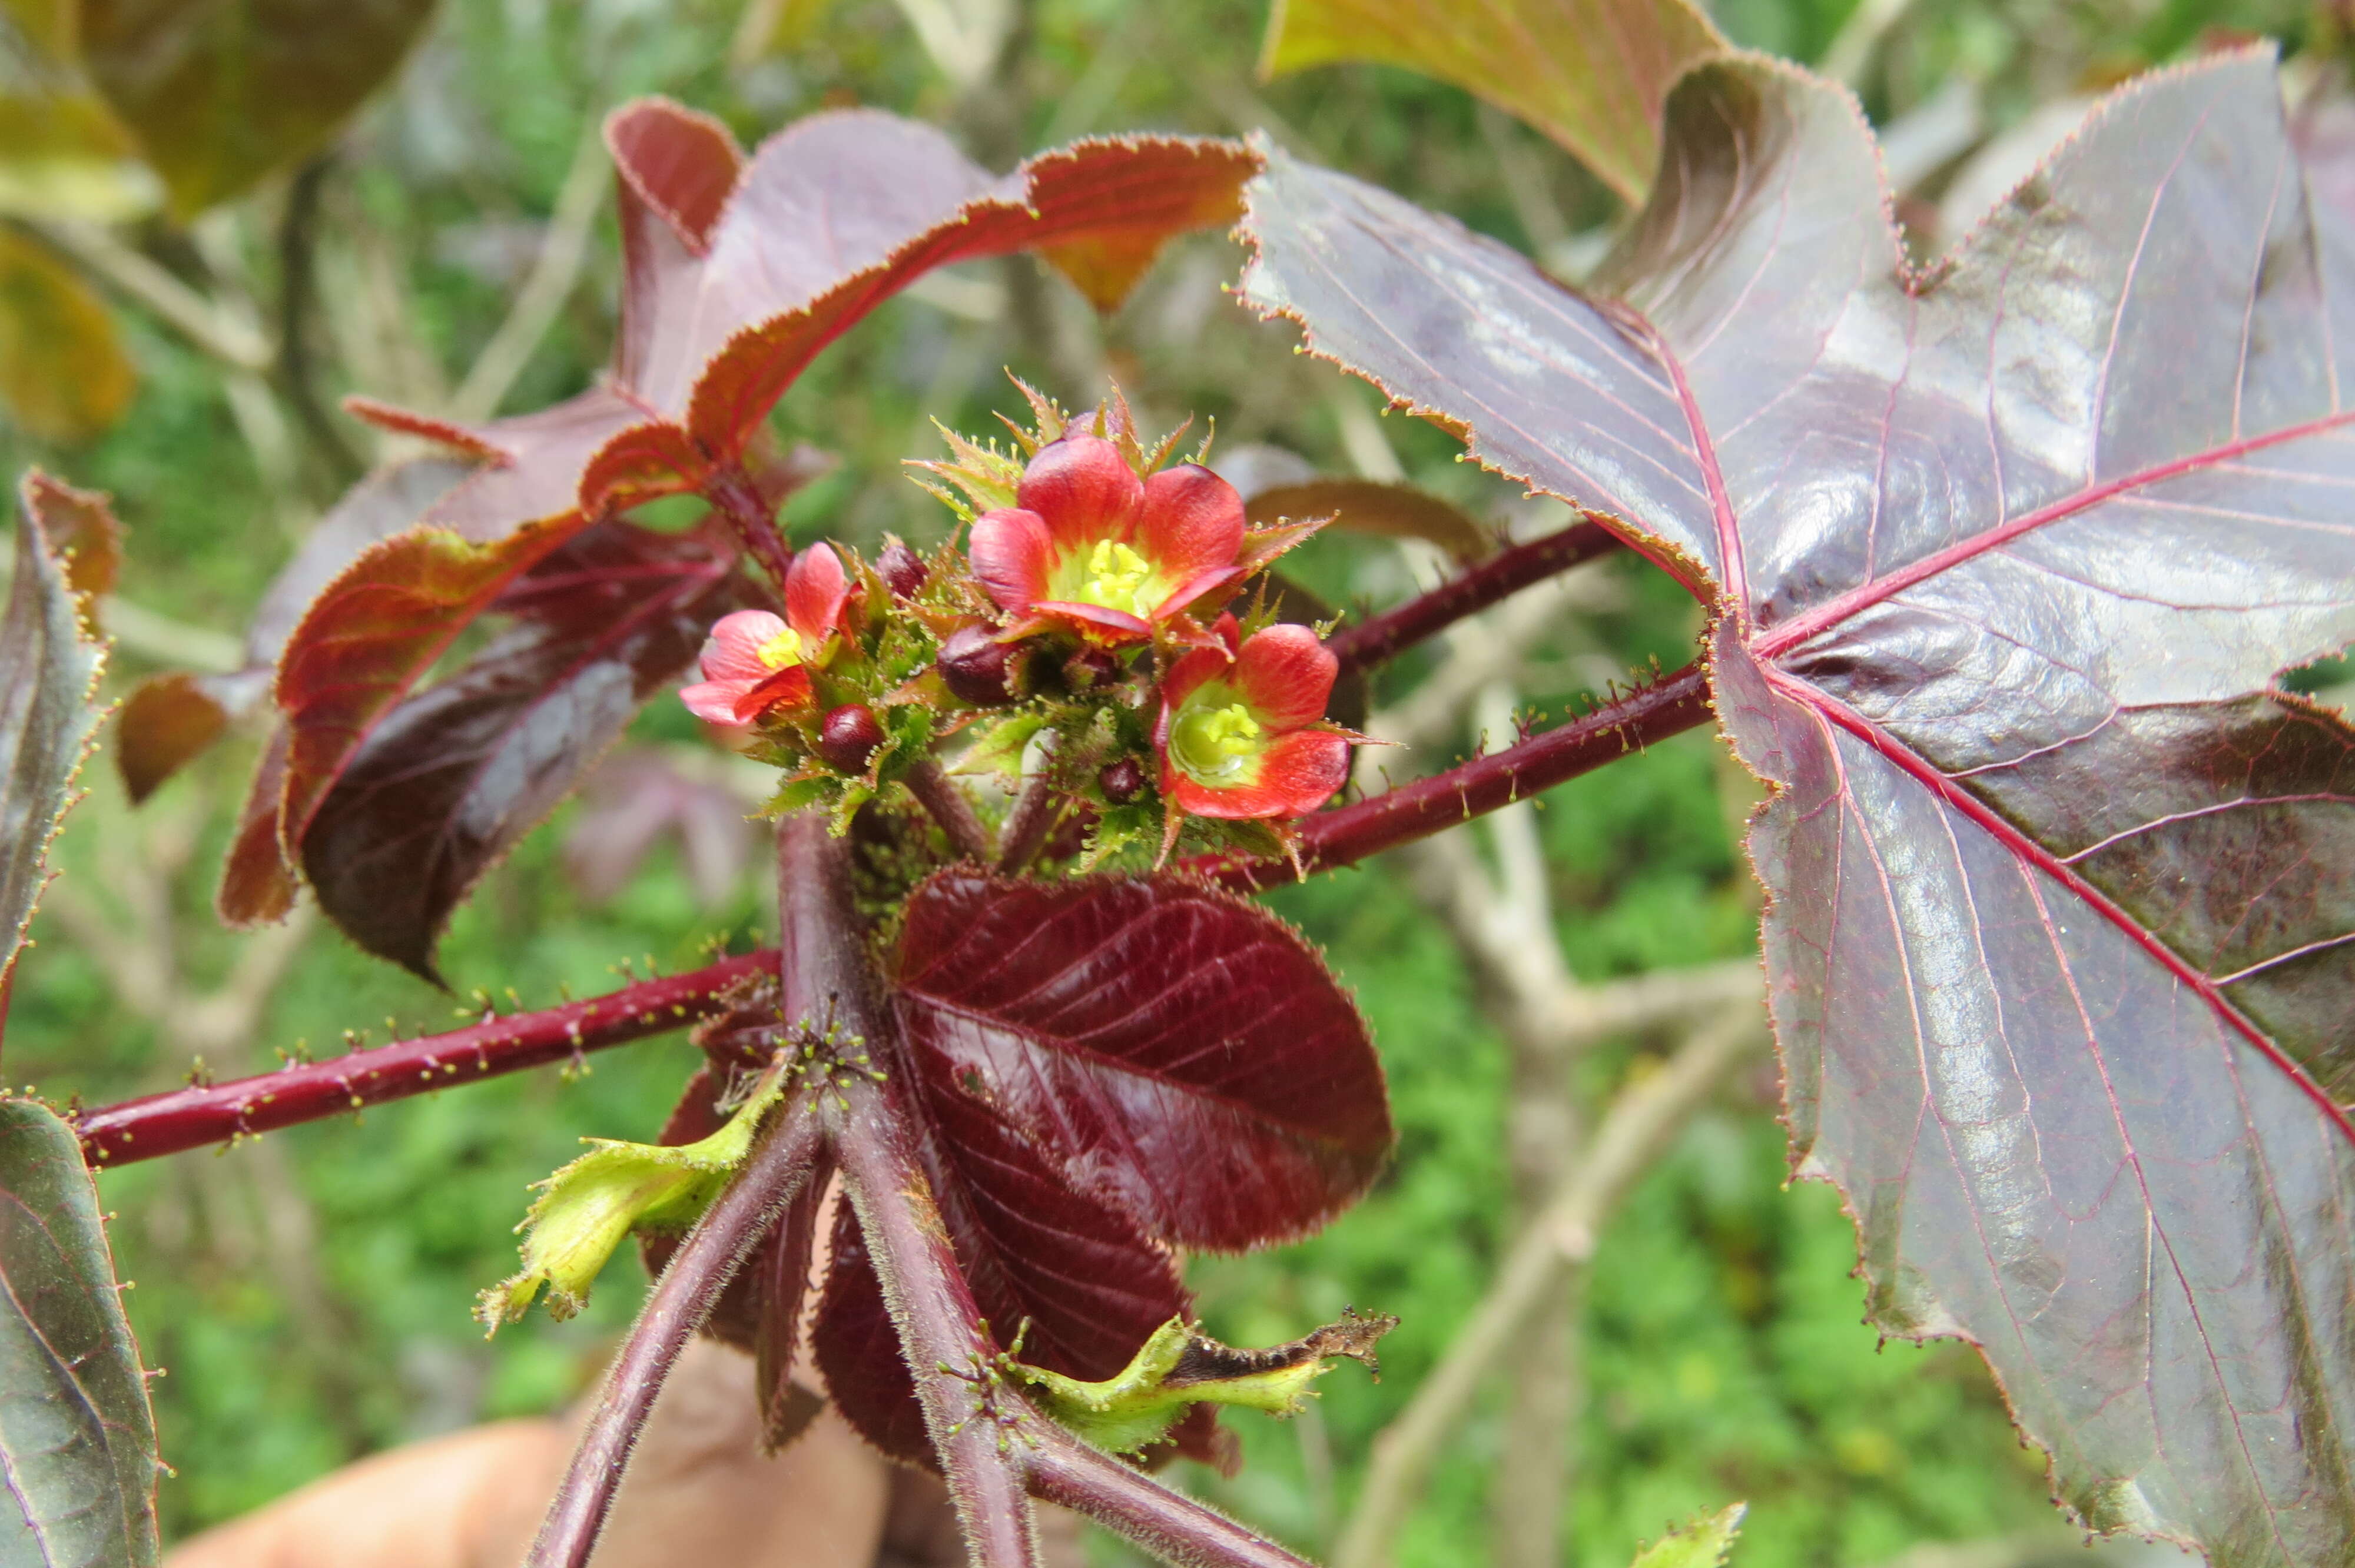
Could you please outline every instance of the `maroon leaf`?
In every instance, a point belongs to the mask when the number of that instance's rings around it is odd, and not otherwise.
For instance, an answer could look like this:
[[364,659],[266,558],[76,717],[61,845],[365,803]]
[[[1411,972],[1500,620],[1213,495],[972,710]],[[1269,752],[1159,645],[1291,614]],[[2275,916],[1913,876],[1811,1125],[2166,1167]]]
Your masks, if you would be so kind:
[[2355,1033],[2355,809],[2344,721],[2268,689],[2277,671],[2339,651],[2355,632],[2355,535],[2343,519],[2355,472],[2355,259],[2340,220],[2310,210],[2269,55],[2242,52],[2122,90],[1936,270],[1908,271],[1863,122],[1843,92],[1754,59],[1702,67],[1671,95],[1659,185],[1589,300],[1558,288],[1518,257],[1378,192],[1277,158],[1252,194],[1252,298],[1306,323],[1314,345],[1460,430],[1491,466],[1623,520],[1615,525],[1716,604],[1710,673],[1728,739],[1775,791],[1750,842],[1771,900],[1764,933],[1797,1171],[1838,1182],[1858,1218],[1875,1319],[1891,1332],[1974,1339],[2082,1518],[2199,1544],[2220,1564],[2339,1564],[2355,1554],[2355,1139],[2344,1111]]
[[715,470],[741,461],[771,407],[819,350],[923,272],[963,260],[1039,248],[1101,305],[1117,303],[1172,233],[1231,222],[1252,157],[1233,143],[1154,137],[1085,142],[1034,159],[1001,180],[971,164],[939,131],[873,111],[813,115],[770,139],[746,164],[716,122],[665,101],[647,100],[615,111],[606,133],[619,170],[626,277],[613,382],[538,415],[468,428],[356,401],[355,413],[491,458],[496,467],[433,518],[478,536],[524,522],[594,515],[603,507],[700,487]]
[[1307,1234],[1361,1194],[1383,1164],[1392,1140],[1382,1075],[1361,1019],[1312,948],[1263,908],[1179,878],[1093,878],[1052,885],[1004,882],[967,870],[947,870],[922,885],[909,901],[896,959],[896,1007],[912,1059],[930,1094],[981,1094],[1059,1162],[1071,1184],[1117,1199],[1155,1237],[1187,1246],[1239,1250]]
[[518,621],[453,674],[387,711],[351,754],[301,841],[304,867],[325,913],[361,947],[433,979],[432,947],[444,920],[485,871],[562,799],[651,695],[690,668],[709,627],[719,615],[754,601],[757,592],[735,569],[732,546],[710,529],[673,536],[612,521],[581,535],[537,565],[491,603]]
[[[1074,1190],[1063,1180],[1054,1159],[1019,1133],[996,1108],[953,1085],[923,1096],[928,1123],[927,1171],[964,1273],[1000,1345],[1009,1345],[1027,1322],[1023,1359],[1082,1380],[1105,1380],[1122,1370],[1154,1330],[1191,1306],[1169,1254],[1149,1241],[1118,1203]],[[835,1400],[855,1428],[884,1452],[911,1463],[935,1464],[895,1332],[854,1218],[847,1205],[837,1216],[830,1269],[815,1332],[815,1354]]]
[[389,467],[361,480],[319,521],[266,591],[247,628],[242,668],[225,673],[167,673],[148,678],[133,690],[119,718],[117,759],[132,800],[136,804],[226,732],[229,725],[264,698],[285,644],[314,599],[368,546],[410,526],[470,471],[468,466],[440,458],[417,458]]

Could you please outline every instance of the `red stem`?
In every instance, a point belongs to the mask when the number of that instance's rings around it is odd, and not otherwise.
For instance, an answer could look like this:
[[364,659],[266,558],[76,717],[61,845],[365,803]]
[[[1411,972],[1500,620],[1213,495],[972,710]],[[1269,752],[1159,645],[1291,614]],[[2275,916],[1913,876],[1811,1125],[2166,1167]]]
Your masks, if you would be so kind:
[[85,1157],[93,1165],[119,1165],[279,1128],[479,1079],[570,1058],[585,1052],[666,1033],[717,1011],[716,998],[747,976],[774,972],[778,954],[771,950],[733,957],[687,974],[640,982],[602,997],[503,1019],[213,1086],[149,1096],[80,1115],[76,1121]]
[[586,1568],[639,1435],[677,1358],[713,1308],[725,1287],[808,1179],[825,1138],[807,1095],[796,1089],[769,1118],[742,1170],[682,1242],[652,1290],[606,1378],[524,1568]]
[[995,853],[990,836],[964,790],[950,779],[935,759],[926,757],[914,763],[902,777],[902,781],[943,831],[956,853],[985,866],[990,863]]
[[1518,591],[1624,546],[1622,539],[1591,519],[1508,549],[1435,589],[1335,634],[1327,643],[1345,671],[1370,669],[1445,629],[1450,624],[1486,609]]
[[824,1108],[842,1175],[892,1314],[975,1568],[1035,1568],[1040,1558],[1020,1458],[1023,1435],[998,1419],[1037,1425],[1019,1398],[993,1381],[991,1344],[939,1214],[918,1151],[916,1128],[902,1101],[909,1076],[877,993],[852,902],[846,844],[827,835],[822,819],[804,813],[781,823],[779,844],[784,1016],[837,1026],[867,1044],[870,1060],[889,1065],[882,1082],[859,1073],[837,1072]]
[[[1711,717],[1705,676],[1694,663],[1574,721],[1451,769],[1343,809],[1312,815],[1302,825],[1299,852],[1303,873],[1347,864],[1452,827],[1564,782],[1661,738],[1695,727]],[[1289,863],[1267,860],[1240,862],[1205,857],[1189,866],[1236,890],[1252,891],[1295,879]]]
[[1027,1467],[1033,1495],[1085,1515],[1122,1533],[1171,1563],[1231,1568],[1311,1568],[1304,1560],[1256,1532],[1089,1446],[1060,1428],[1043,1421],[1035,1424]]
[[740,463],[715,470],[701,489],[705,497],[731,524],[744,546],[758,561],[782,597],[794,554],[775,524],[773,507],[766,502]]

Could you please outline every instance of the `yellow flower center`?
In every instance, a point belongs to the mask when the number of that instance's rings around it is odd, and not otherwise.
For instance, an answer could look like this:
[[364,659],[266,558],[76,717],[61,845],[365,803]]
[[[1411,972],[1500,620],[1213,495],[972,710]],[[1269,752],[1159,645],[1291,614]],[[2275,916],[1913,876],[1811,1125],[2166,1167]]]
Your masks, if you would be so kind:
[[1159,606],[1152,563],[1126,544],[1106,540],[1096,542],[1086,561],[1086,575],[1075,597],[1082,602],[1146,619]]
[[762,662],[773,671],[782,671],[803,663],[798,634],[789,626],[759,646],[757,653]]
[[1170,747],[1172,758],[1184,771],[1199,782],[1209,784],[1232,779],[1242,771],[1247,759],[1259,752],[1262,728],[1241,702],[1215,708],[1205,705],[1182,712],[1172,727]]

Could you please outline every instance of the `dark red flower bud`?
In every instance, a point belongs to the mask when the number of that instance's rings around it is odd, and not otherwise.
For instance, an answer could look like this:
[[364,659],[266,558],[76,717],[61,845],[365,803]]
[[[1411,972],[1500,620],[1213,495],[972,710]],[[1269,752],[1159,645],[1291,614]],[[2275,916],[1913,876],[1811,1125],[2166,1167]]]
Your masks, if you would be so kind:
[[1018,699],[1025,692],[1031,650],[1028,646],[999,643],[987,627],[973,624],[954,631],[943,644],[936,662],[947,687],[958,697],[979,707],[1003,705]]
[[1098,776],[1098,783],[1107,800],[1116,804],[1125,804],[1135,800],[1142,791],[1146,778],[1142,765],[1135,758],[1123,758],[1103,768]]
[[1121,662],[1110,650],[1087,643],[1067,657],[1062,667],[1065,681],[1071,691],[1082,693],[1099,690],[1117,680],[1123,672]]
[[924,587],[929,574],[927,566],[909,546],[896,537],[891,537],[885,545],[877,560],[877,568],[894,598],[903,600],[911,599]]
[[826,715],[821,724],[818,751],[827,764],[844,774],[863,774],[874,752],[887,738],[877,715],[865,705],[853,704],[837,707]]

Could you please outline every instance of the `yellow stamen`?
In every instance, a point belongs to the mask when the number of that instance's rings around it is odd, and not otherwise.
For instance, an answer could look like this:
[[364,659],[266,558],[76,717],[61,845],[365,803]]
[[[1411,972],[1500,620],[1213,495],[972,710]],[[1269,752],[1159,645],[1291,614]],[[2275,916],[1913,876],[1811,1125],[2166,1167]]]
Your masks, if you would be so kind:
[[1153,565],[1127,544],[1106,540],[1096,542],[1086,561],[1087,576],[1075,597],[1082,602],[1117,610],[1145,619],[1158,606],[1159,592],[1152,590]]
[[781,671],[803,663],[798,635],[790,626],[758,646],[757,655],[764,665],[773,671]]

